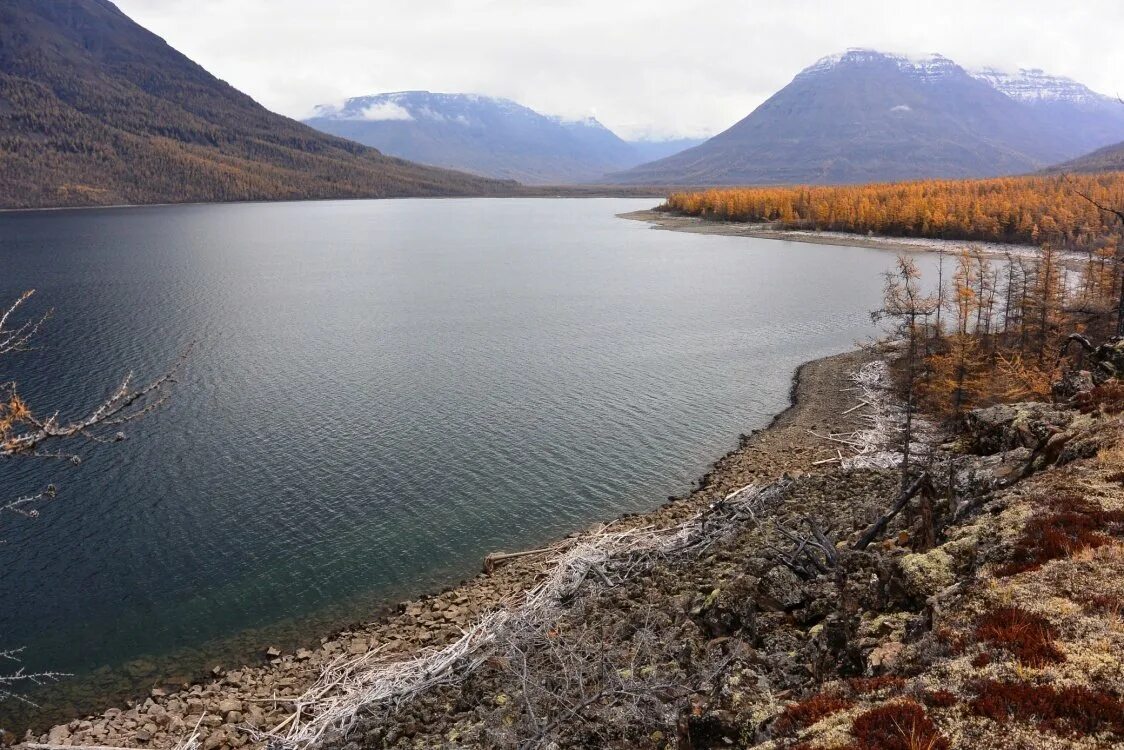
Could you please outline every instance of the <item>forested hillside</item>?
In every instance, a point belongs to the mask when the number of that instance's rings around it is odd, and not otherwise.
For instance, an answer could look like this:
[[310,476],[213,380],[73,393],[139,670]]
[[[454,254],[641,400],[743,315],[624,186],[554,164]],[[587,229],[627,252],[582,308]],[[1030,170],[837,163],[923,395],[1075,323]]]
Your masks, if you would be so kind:
[[1089,154],[1051,169],[1050,172],[1089,172],[1124,171],[1124,142],[1100,149]]
[[1124,171],[1097,175],[1043,176],[954,181],[923,181],[852,186],[737,188],[671,194],[665,208],[688,215],[726,221],[772,223],[778,228],[823,230],[903,236],[1052,245],[1088,249],[1120,241],[1121,228],[1113,215],[1098,209],[1087,197],[1103,205],[1124,205]]
[[512,185],[386,157],[373,149],[326,135],[270,111],[211,74],[126,17],[109,0],[3,0],[0,13],[0,207],[31,207],[133,203],[477,194],[508,190]]

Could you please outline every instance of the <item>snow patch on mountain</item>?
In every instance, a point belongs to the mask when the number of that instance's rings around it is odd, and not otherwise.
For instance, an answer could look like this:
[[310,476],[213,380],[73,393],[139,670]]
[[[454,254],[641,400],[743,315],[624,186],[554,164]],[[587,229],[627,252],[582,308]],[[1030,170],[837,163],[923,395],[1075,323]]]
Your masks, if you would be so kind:
[[964,71],[957,64],[948,58],[936,53],[920,56],[888,53],[866,48],[851,48],[843,52],[824,57],[801,72],[798,77],[821,74],[841,67],[877,64],[893,64],[906,74],[924,81],[938,80]]
[[1039,69],[1020,69],[1014,73],[993,68],[968,71],[970,75],[984,82],[1015,100],[1027,102],[1043,102],[1054,101],[1087,104],[1102,103],[1110,99],[1093,91],[1084,85],[1066,77],[1050,75]]

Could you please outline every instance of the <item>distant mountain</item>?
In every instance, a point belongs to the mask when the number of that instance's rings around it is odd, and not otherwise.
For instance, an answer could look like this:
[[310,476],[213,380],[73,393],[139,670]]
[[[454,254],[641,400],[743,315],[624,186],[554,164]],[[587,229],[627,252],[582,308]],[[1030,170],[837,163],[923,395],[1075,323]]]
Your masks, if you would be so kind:
[[[941,55],[913,58],[857,48],[819,60],[736,125],[702,144],[675,155],[606,177],[612,183],[661,185],[847,183],[927,178],[975,177],[1030,172],[1089,150],[1086,144],[1108,137],[1115,127],[1112,115],[1100,113],[1099,105],[1075,96],[1080,85],[1074,84],[1069,98],[1060,97],[1063,80],[1027,73],[1003,79],[992,71],[972,74]],[[1046,83],[1058,94],[1053,99],[1044,94]],[[1031,95],[1037,85],[1043,93],[1036,98]]]
[[375,150],[324,134],[269,111],[208,72],[129,19],[108,0],[2,0],[0,12],[0,207],[27,207],[135,203],[474,194],[509,191],[512,186],[464,174],[425,167],[382,155]]
[[319,130],[380,149],[385,153],[432,165],[535,184],[563,184],[595,181],[608,173],[667,156],[702,142],[698,139],[624,141],[593,117],[574,120],[545,115],[510,100],[471,94],[407,91],[351,98],[340,106],[322,105],[306,123]]
[[1068,78],[1050,75],[1038,69],[1021,69],[1014,74],[992,69],[969,71],[971,75],[1026,106],[1044,126],[1054,131],[1067,148],[1077,153],[1085,153],[1124,140],[1124,106],[1117,99],[1094,92],[1086,86]]
[[627,168],[644,160],[632,147],[593,118],[572,121],[546,116],[510,100],[469,94],[408,91],[359,97],[347,100],[342,106],[321,106],[306,123],[324,132],[348,138],[391,154],[423,163],[464,170],[483,175],[540,184],[574,183],[593,180],[610,171]]
[[637,157],[637,164],[645,163],[668,157],[699,145],[708,140],[704,138],[679,138],[666,140],[633,140],[628,142],[633,149]]

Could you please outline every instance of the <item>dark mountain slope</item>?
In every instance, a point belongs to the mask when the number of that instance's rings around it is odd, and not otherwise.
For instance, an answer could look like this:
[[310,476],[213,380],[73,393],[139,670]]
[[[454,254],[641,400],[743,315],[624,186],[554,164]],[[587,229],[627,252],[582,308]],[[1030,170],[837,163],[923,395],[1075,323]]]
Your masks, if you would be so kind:
[[1098,150],[1073,160],[1052,167],[1047,171],[1055,173],[1060,172],[1093,172],[1124,171],[1124,141]]
[[937,177],[973,177],[1029,172],[1081,152],[1078,148],[1029,113],[1024,105],[939,55],[917,60],[866,50],[852,50],[817,62],[736,125],[699,146],[670,157],[610,176],[609,181],[633,184],[667,184],[688,185],[727,184],[846,183]]
[[474,194],[508,190],[511,186],[466,175],[421,166],[384,156],[372,149],[329,136],[271,112],[211,74],[126,17],[109,0],[3,0],[0,11],[0,207],[28,207],[133,203]]

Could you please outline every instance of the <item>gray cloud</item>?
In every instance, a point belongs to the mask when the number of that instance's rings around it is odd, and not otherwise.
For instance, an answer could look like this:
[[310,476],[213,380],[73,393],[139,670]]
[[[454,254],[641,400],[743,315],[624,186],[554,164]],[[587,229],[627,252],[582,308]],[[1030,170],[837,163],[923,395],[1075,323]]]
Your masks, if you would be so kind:
[[545,113],[574,117],[593,115],[623,136],[691,136],[717,133],[737,121],[817,58],[855,45],[908,53],[940,52],[967,66],[1035,67],[1074,78],[1105,94],[1124,93],[1124,50],[1118,35],[1124,24],[1124,4],[1117,0],[949,0],[934,2],[714,0],[691,2],[612,0],[418,0],[412,1],[365,0],[116,0],[122,10],[214,73],[278,112],[300,118],[317,106],[353,96],[409,89],[480,93],[511,98]]

